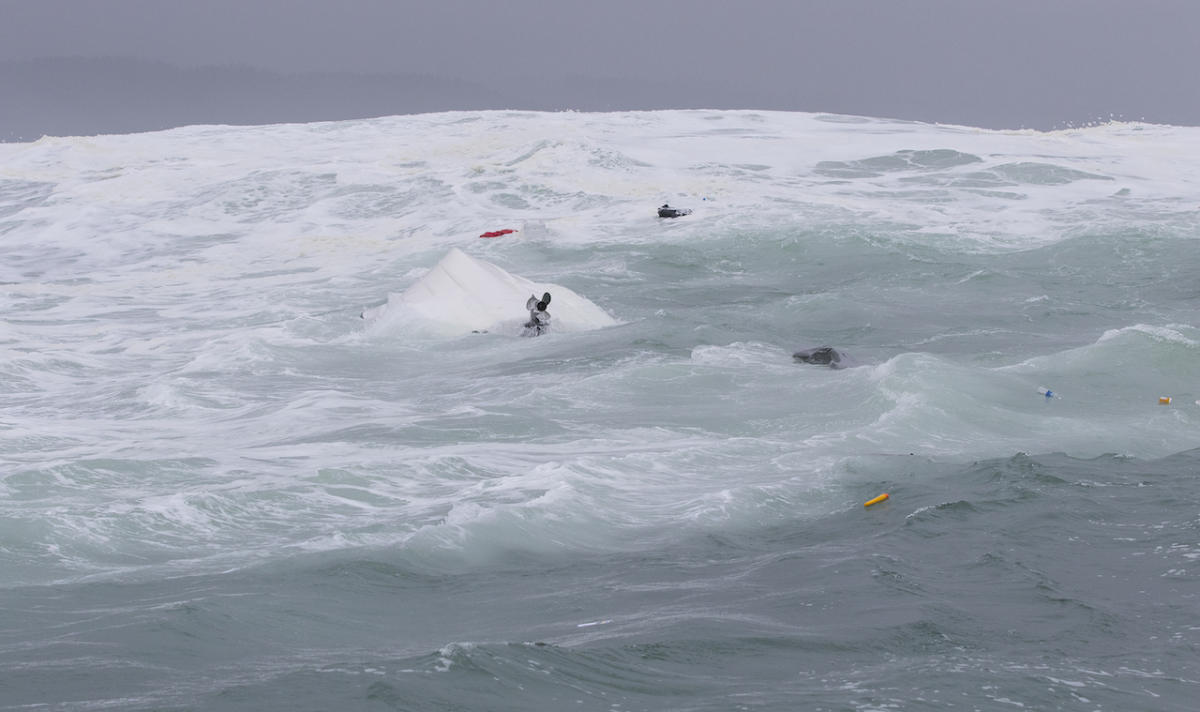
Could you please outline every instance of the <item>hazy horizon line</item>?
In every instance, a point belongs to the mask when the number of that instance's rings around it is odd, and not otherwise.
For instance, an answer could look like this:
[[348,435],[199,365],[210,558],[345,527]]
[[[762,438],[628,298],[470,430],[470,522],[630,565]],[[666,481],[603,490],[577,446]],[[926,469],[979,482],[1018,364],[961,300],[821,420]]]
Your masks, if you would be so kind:
[[683,110],[797,111],[957,125],[986,129],[1057,130],[1117,121],[1136,121],[1188,126],[1193,124],[1114,114],[1022,121],[1012,112],[989,120],[979,112],[965,111],[950,104],[927,106],[913,101],[886,111],[884,97],[874,110],[869,97],[842,102],[817,94],[807,106],[802,95],[727,86],[716,82],[681,82],[599,75],[564,74],[537,78],[509,76],[487,83],[449,74],[421,72],[367,72],[343,70],[288,72],[237,63],[184,66],[164,60],[115,55],[100,57],[52,55],[0,62],[0,95],[9,99],[0,106],[0,142],[29,141],[48,135],[57,136],[139,133],[191,125],[261,125],[361,119],[451,111],[577,111],[588,112]]

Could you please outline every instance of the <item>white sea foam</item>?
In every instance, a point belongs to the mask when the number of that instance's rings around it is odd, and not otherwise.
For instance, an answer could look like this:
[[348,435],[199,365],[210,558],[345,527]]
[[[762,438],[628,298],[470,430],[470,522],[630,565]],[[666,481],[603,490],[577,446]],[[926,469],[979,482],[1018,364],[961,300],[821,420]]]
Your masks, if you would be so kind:
[[[844,500],[827,493],[849,459],[873,452],[976,460],[1020,451],[1163,456],[1195,445],[1196,326],[1188,323],[1189,257],[1200,220],[1200,130],[1131,123],[1040,133],[770,112],[681,111],[609,114],[477,112],[268,127],[192,127],[157,133],[0,143],[0,279],[5,308],[0,327],[0,460],[6,500],[0,514],[33,541],[39,581],[114,570],[182,571],[205,562],[223,570],[280,553],[379,545],[439,555],[536,546],[554,550],[639,548],[700,532],[840,508]],[[529,293],[552,292],[553,339],[458,338],[473,331],[516,335]],[[849,349],[864,367],[834,371],[792,362],[790,352],[821,343]],[[662,202],[696,210],[684,220],[657,219]],[[504,226],[520,232],[487,241],[477,235]],[[1063,396],[1048,402],[1033,390],[1043,383]],[[1158,408],[1166,393],[1187,407]]]

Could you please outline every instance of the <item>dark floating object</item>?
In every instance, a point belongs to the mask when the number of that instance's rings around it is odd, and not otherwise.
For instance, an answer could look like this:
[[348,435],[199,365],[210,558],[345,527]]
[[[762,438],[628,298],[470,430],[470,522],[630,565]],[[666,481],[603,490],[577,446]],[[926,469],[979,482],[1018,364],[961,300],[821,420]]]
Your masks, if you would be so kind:
[[681,217],[692,213],[691,209],[672,208],[667,204],[663,204],[658,210],[658,216],[661,218],[670,218]]
[[826,365],[833,369],[840,369],[846,366],[843,362],[843,354],[831,347],[827,346],[823,346],[817,348],[798,351],[793,354],[794,361],[818,365]]

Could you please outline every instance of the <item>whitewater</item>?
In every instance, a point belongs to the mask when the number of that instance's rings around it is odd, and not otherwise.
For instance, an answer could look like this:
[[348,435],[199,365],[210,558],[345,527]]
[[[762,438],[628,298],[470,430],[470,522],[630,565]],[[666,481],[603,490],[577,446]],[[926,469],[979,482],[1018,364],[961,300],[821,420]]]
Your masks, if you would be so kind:
[[[1200,260],[1200,129],[1123,122],[1051,132],[1000,131],[841,115],[748,111],[665,111],[598,114],[495,111],[257,127],[197,126],[136,135],[49,137],[0,149],[0,710],[1191,710],[1200,680]],[[526,297],[552,292],[550,333],[522,339]],[[847,354],[849,369],[795,362],[792,352],[828,345]],[[662,203],[694,211],[683,218],[657,218]]]

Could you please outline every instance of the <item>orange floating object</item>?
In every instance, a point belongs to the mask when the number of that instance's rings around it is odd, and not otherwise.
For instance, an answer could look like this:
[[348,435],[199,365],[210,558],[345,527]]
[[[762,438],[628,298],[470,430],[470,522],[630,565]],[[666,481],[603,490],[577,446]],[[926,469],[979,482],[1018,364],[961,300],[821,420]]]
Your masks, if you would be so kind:
[[1159,405],[1167,405],[1171,403],[1171,397],[1167,396],[1159,397]]
[[864,503],[864,507],[869,507],[873,505],[886,500],[889,499],[889,494],[884,493],[872,499],[871,499]]

